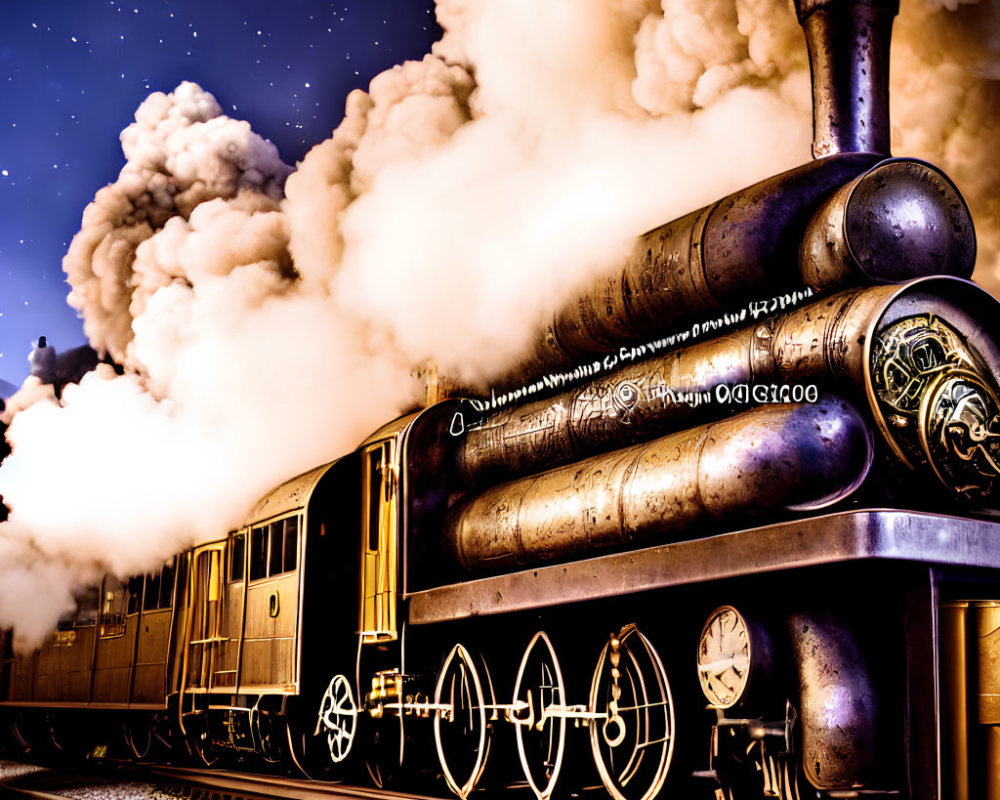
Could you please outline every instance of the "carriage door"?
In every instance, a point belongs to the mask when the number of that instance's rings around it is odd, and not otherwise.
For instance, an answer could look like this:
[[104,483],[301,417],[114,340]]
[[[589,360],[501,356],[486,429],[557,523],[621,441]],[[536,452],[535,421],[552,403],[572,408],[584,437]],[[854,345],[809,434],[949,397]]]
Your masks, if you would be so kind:
[[222,570],[224,543],[217,543],[195,550],[191,575],[191,613],[188,643],[186,675],[186,687],[211,690],[213,686],[212,679],[218,656],[219,645],[225,638],[220,636],[220,626],[222,587]]
[[370,445],[363,450],[362,473],[363,487],[361,593],[360,630],[363,642],[394,640],[396,636],[396,602],[397,572],[396,568],[397,472],[395,457],[396,440],[390,439]]

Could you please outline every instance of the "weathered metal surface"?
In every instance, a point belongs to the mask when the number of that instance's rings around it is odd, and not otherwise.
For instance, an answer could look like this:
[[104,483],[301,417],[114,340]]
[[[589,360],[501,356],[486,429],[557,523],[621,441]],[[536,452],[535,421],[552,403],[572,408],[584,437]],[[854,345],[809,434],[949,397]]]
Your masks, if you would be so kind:
[[849,789],[863,786],[875,763],[875,745],[878,703],[865,658],[860,651],[849,626],[829,612],[796,613],[789,616],[788,627],[800,683],[799,706],[802,742],[802,762],[805,775],[814,787],[825,790]]
[[713,405],[716,416],[728,409],[715,394],[720,384],[802,384],[809,381],[841,380],[865,389],[873,418],[889,444],[908,467],[920,469],[956,494],[973,499],[989,498],[997,476],[992,466],[1000,457],[983,431],[993,431],[1000,360],[999,303],[975,285],[955,278],[935,277],[900,285],[851,289],[719,337],[628,366],[555,396],[499,412],[465,434],[456,453],[459,472],[468,487],[481,486],[566,463],[675,429]]
[[855,408],[830,394],[814,404],[784,404],[751,410],[726,420],[668,436],[648,444],[631,447],[490,489],[455,509],[446,519],[443,537],[445,551],[465,569],[514,567],[672,536],[700,525],[750,517],[786,508],[819,508],[850,495],[864,479],[872,461],[871,434]]
[[813,156],[819,158],[842,152],[862,152],[888,154],[890,150],[889,104],[888,99],[889,49],[893,19],[898,11],[898,0],[867,0],[861,3],[850,0],[795,0],[798,19],[804,30],[809,51],[813,91]]
[[458,583],[409,594],[409,624],[419,625],[626,595],[637,592],[795,568],[868,559],[898,560],[965,567],[1000,568],[1000,523],[960,517],[889,510],[865,510],[832,514],[593,558]]
[[976,240],[971,214],[962,196],[950,179],[932,165],[912,159],[888,159],[841,187],[822,206],[806,228],[800,254],[800,263],[804,283],[819,291],[857,282],[900,282],[929,275],[940,274],[970,277],[975,264]]

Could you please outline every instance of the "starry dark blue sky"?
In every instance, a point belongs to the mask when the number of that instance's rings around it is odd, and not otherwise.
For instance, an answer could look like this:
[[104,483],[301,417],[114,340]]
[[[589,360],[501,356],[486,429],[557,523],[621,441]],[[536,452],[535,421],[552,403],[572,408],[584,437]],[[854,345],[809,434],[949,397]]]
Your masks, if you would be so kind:
[[85,343],[80,320],[64,300],[68,290],[60,263],[86,206],[98,188],[114,180],[124,163],[117,134],[132,121],[135,109],[151,91],[170,91],[183,80],[193,80],[215,96],[228,115],[249,121],[256,132],[275,142],[285,162],[293,165],[315,144],[327,138],[340,120],[348,91],[365,87],[377,73],[406,59],[421,57],[441,34],[434,20],[433,0],[212,0],[1,0],[0,5],[0,379],[19,384],[27,374],[30,345],[42,334],[60,351]]

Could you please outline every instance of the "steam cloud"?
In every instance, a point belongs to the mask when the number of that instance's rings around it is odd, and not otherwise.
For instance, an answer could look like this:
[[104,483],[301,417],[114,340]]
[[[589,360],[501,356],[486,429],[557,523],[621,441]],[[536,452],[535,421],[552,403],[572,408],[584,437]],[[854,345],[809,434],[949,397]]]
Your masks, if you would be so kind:
[[[807,61],[802,36],[790,8],[778,0],[595,0],[511,1],[439,0],[437,14],[446,34],[429,55],[376,76],[368,93],[351,93],[342,124],[293,171],[247,123],[226,118],[212,96],[191,82],[147,98],[121,137],[127,163],[116,182],[98,192],[63,263],[73,288],[68,301],[82,312],[90,342],[126,369],[120,377],[104,364],[57,398],[34,376],[7,406],[12,454],[0,469],[0,490],[13,512],[0,529],[0,625],[15,624],[19,647],[35,645],[71,601],[71,587],[109,570],[121,576],[154,568],[173,552],[236,527],[257,497],[286,478],[351,450],[364,435],[416,402],[412,367],[433,360],[448,374],[482,387],[522,353],[543,318],[572,290],[615,263],[637,234],[750,183],[808,160],[811,133]],[[997,2],[948,10],[906,0],[893,37],[893,113],[895,150],[937,162],[956,179],[971,203],[980,233],[979,279],[994,288],[1000,280],[1000,169],[991,155],[998,137],[997,43],[974,39],[985,29],[977,15],[997,13]]]

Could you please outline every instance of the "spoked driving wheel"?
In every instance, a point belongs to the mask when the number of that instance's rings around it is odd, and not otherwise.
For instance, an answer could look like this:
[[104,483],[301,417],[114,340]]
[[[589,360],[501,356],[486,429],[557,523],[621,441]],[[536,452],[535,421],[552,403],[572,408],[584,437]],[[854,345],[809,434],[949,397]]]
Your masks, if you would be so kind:
[[337,674],[331,681],[321,701],[316,733],[325,733],[331,761],[339,764],[346,759],[351,751],[357,728],[357,720],[358,712],[350,682],[343,674]]
[[529,642],[522,659],[515,684],[513,701],[514,711],[511,720],[514,724],[519,757],[526,779],[538,800],[547,800],[554,790],[562,763],[565,747],[566,717],[560,714],[549,716],[548,712],[555,707],[564,708],[566,704],[563,678],[555,651],[546,633],[539,631]]
[[485,767],[489,749],[490,737],[483,686],[471,655],[461,644],[456,644],[445,660],[440,673],[435,692],[434,738],[440,764],[449,789],[464,800],[473,790]]
[[590,711],[602,716],[590,723],[592,752],[604,786],[616,800],[651,800],[663,786],[673,752],[674,716],[669,684],[659,656],[646,637],[632,624],[626,626],[605,645],[595,670],[590,693]]

